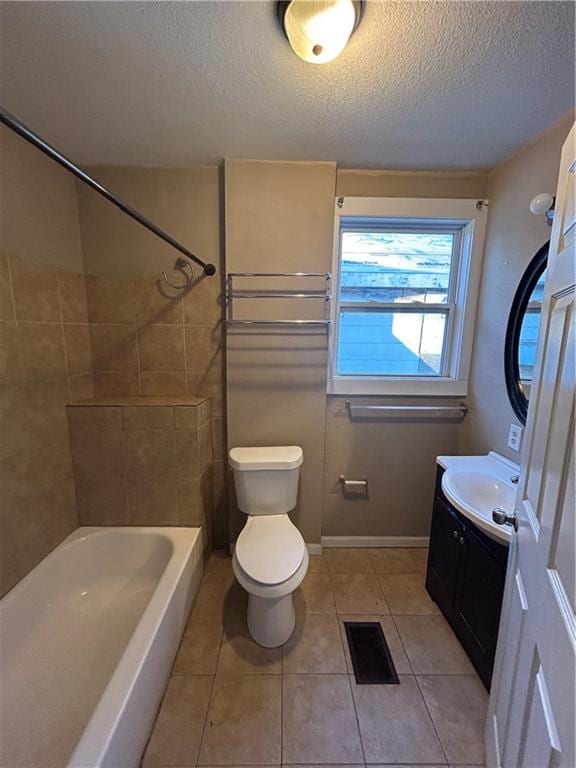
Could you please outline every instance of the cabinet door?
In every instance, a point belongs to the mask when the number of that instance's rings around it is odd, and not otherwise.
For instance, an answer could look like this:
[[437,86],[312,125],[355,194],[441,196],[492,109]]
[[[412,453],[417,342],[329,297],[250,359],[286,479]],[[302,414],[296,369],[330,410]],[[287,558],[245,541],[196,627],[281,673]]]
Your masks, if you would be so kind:
[[489,688],[495,654],[506,571],[506,551],[503,555],[491,549],[500,549],[499,545],[488,546],[469,528],[466,533],[460,572],[454,607],[457,621],[462,628],[461,640],[485,685]]
[[464,534],[464,527],[450,508],[437,496],[434,501],[434,505],[430,545],[426,584],[427,590],[443,612],[448,615],[452,614],[457,585],[459,564],[463,547],[460,541]]

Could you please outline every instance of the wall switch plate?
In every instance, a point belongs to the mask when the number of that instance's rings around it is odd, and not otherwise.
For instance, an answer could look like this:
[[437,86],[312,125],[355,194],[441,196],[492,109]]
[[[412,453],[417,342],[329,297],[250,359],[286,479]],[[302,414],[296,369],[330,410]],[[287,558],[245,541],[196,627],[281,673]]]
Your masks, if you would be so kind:
[[508,437],[508,447],[517,452],[521,451],[520,450],[522,441],[523,429],[520,425],[510,424],[509,432]]

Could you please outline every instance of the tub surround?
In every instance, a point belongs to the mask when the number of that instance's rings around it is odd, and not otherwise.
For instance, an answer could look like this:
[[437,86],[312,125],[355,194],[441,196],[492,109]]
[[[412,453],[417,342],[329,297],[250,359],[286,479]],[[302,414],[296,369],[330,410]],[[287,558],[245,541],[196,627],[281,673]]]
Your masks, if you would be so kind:
[[210,398],[184,396],[180,397],[111,397],[90,399],[67,406],[79,518],[82,525],[182,525],[203,527],[205,553],[211,550],[213,541],[214,485]]
[[168,674],[202,575],[201,531],[196,528],[80,528],[67,538],[0,602],[2,634],[0,661],[3,685],[1,765],[40,765],[101,768],[115,766],[137,768],[168,678]]

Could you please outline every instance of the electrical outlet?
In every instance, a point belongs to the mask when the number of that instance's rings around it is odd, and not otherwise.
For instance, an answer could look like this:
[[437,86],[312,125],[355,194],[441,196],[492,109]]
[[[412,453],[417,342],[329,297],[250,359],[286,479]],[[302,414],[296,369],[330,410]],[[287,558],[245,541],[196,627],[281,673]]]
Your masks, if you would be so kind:
[[523,428],[519,425],[514,424],[510,424],[509,432],[508,437],[508,447],[519,453],[521,446],[523,432]]

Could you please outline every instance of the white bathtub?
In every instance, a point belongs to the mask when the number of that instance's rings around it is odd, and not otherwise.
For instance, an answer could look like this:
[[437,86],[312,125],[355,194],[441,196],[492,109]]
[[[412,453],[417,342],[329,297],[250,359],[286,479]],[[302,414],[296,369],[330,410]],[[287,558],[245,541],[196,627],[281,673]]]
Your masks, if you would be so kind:
[[51,553],[0,601],[0,765],[4,768],[129,768],[139,764],[202,573],[202,537],[200,528],[79,528]]

